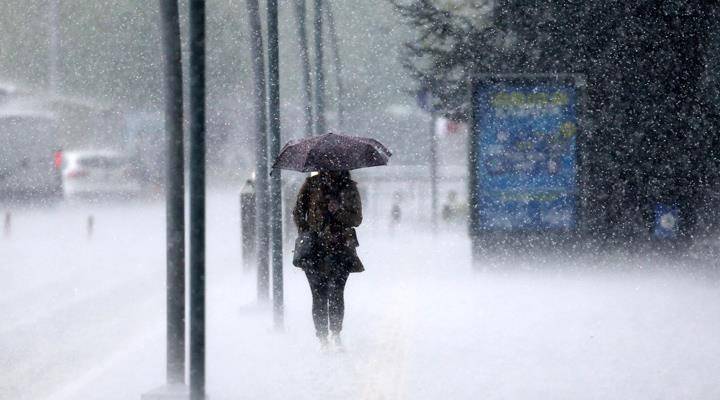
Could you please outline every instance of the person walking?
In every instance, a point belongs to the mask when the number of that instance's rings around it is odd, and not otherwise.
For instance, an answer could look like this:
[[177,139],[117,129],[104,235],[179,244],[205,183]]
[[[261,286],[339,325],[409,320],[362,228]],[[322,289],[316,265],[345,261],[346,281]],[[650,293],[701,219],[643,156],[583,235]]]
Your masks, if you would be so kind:
[[312,295],[312,315],[316,333],[322,347],[326,349],[329,343],[342,350],[341,334],[345,310],[344,297],[344,289],[350,273],[357,273],[365,270],[355,250],[359,244],[355,228],[362,223],[362,205],[356,183],[352,180],[348,170],[342,171],[322,171],[306,179],[299,192],[293,214],[300,241],[309,238],[310,256],[299,260],[294,258],[294,264],[303,270],[306,275]]
[[272,171],[285,169],[302,172],[320,171],[306,179],[299,192],[293,214],[298,233],[294,249],[293,264],[304,270],[310,286],[312,297],[312,314],[317,336],[323,348],[327,348],[330,338],[337,349],[342,350],[341,335],[345,310],[344,297],[344,288],[350,273],[364,271],[363,265],[357,255],[356,249],[359,244],[355,229],[362,221],[362,205],[356,183],[351,178],[349,170],[386,165],[393,154],[382,143],[372,138],[328,133],[288,142],[281,150],[273,164]]

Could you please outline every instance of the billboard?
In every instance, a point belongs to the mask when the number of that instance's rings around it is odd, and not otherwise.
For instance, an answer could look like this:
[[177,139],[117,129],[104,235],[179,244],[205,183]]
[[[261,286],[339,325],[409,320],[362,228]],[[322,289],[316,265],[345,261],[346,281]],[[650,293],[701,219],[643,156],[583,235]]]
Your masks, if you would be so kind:
[[576,188],[577,184],[576,139],[578,131],[577,106],[578,94],[573,80],[517,77],[511,79],[483,79],[473,85],[473,129],[471,174],[474,211],[473,220],[476,229],[489,230],[572,230],[576,224]]

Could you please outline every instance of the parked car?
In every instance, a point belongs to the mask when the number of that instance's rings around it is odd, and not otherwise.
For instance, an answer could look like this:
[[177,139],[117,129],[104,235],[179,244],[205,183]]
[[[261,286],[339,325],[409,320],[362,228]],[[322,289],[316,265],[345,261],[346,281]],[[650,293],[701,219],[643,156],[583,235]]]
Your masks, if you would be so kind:
[[122,152],[108,150],[85,150],[81,151],[65,151],[62,155],[62,170],[63,192],[66,198],[81,197],[131,197],[139,194],[142,189],[140,177],[130,158]]

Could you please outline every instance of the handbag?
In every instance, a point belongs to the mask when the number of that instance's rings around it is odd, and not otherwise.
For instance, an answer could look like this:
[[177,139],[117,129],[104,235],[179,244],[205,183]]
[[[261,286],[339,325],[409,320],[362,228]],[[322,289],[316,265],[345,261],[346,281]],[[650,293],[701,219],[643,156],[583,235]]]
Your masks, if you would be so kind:
[[301,231],[295,241],[293,260],[293,265],[299,268],[305,268],[317,262],[319,255],[320,246],[318,232],[308,231]]

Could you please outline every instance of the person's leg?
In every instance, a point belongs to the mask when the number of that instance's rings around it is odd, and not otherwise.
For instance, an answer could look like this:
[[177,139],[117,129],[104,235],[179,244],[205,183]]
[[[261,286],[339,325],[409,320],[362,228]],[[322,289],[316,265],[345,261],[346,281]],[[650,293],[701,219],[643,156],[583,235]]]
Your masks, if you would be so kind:
[[316,331],[316,336],[322,341],[327,340],[328,332],[328,280],[326,276],[315,271],[309,270],[305,270],[306,275],[309,283],[312,295],[312,312],[313,320]]
[[340,333],[342,330],[344,315],[344,290],[349,273],[344,271],[333,275],[330,279],[328,283],[329,317],[329,327],[331,332],[338,338]]

